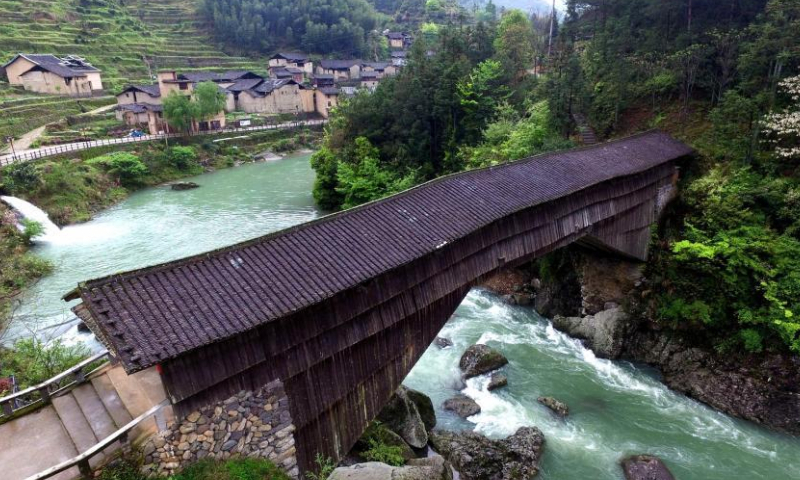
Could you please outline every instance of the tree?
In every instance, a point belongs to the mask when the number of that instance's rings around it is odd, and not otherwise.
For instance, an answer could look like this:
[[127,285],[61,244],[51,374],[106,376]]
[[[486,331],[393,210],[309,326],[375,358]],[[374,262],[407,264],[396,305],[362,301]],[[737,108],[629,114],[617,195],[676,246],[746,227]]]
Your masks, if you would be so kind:
[[194,128],[196,122],[205,121],[217,115],[224,110],[226,100],[225,95],[216,84],[207,80],[196,85],[191,96],[187,96],[174,91],[169,94],[163,103],[164,116],[168,124],[180,131],[187,132]]
[[776,155],[783,160],[791,160],[796,162],[800,160],[800,75],[784,79],[779,85],[781,89],[791,98],[791,104],[782,111],[769,114],[767,118],[765,129],[771,136],[773,142],[776,146]]
[[533,31],[532,26],[525,14],[518,10],[510,10],[502,16],[495,41],[496,58],[502,63],[505,69],[511,76],[511,84],[518,84],[526,75],[527,70],[532,68],[533,58]]
[[192,126],[195,113],[192,103],[189,97],[173,90],[163,101],[163,111],[165,120],[169,125],[182,132],[187,132]]
[[206,81],[196,85],[192,95],[192,99],[195,104],[194,112],[194,120],[199,121],[205,121],[217,115],[224,110],[226,100],[226,96],[214,82]]
[[482,130],[495,113],[497,105],[505,101],[509,95],[509,88],[502,83],[503,77],[502,65],[497,60],[487,60],[475,67],[468,78],[458,83],[457,87],[461,105],[464,111],[464,116],[462,122],[467,143],[476,144],[480,139]]
[[115,152],[88,160],[87,163],[92,164],[98,164],[108,169],[109,172],[117,177],[118,181],[124,185],[136,184],[149,171],[146,165],[135,155],[128,152],[121,152]]
[[[368,0],[203,0],[201,12],[211,25],[217,39],[238,50],[272,53],[281,48],[302,48],[306,51],[325,54],[334,52],[354,56],[369,55],[366,39],[367,33],[379,29],[382,18]],[[380,2],[382,8],[389,8],[384,2]]]
[[355,147],[354,158],[352,162],[339,161],[337,173],[338,185],[336,190],[344,199],[342,207],[346,209],[410,188],[413,184],[413,176],[398,177],[389,170],[380,166],[378,150],[365,137],[358,137],[355,141]]

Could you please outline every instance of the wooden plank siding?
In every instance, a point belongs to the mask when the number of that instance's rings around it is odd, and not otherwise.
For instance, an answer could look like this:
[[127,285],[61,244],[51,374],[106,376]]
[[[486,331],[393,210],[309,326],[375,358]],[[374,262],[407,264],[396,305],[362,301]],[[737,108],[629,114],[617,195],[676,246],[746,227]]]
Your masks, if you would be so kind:
[[421,259],[398,268],[302,312],[263,326],[246,337],[239,337],[192,352],[163,365],[165,383],[180,412],[185,413],[242,390],[252,390],[278,377],[284,381],[297,433],[299,464],[308,469],[317,451],[338,459],[347,452],[436,336],[470,288],[503,267],[520,264],[589,235],[611,238],[615,233],[624,234],[645,229],[645,246],[655,214],[655,200],[660,189],[671,184],[675,166],[666,164],[645,173],[613,181],[613,188],[603,184],[581,193],[582,200],[569,198],[528,209],[500,220]]
[[650,228],[668,190],[674,187],[677,160],[691,153],[689,149],[661,134],[650,133],[611,144],[531,159],[507,166],[452,176],[383,201],[210,254],[88,283],[80,288],[81,316],[131,372],[157,361],[162,367],[164,384],[179,416],[246,390],[254,390],[275,379],[283,381],[290,404],[301,470],[311,468],[317,452],[339,460],[355,442],[435,337],[471,288],[503,267],[519,265],[577,240],[640,260],[645,257]]

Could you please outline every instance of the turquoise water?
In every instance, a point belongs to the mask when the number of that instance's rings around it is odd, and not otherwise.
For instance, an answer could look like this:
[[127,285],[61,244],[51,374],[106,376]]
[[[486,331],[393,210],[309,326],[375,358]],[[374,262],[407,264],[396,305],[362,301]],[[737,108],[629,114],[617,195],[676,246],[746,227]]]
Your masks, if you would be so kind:
[[[185,179],[198,183],[201,188],[185,191],[173,191],[167,186],[146,189],[135,193],[117,205],[104,211],[87,223],[66,227],[32,249],[35,254],[51,261],[55,267],[53,274],[44,278],[26,293],[10,327],[9,339],[35,332],[46,336],[64,335],[69,339],[89,340],[89,335],[78,334],[69,304],[61,300],[62,296],[76,287],[79,282],[115,273],[160,263],[230,245],[314,219],[319,215],[311,194],[314,177],[309,161],[310,154],[300,154],[277,160],[245,165]],[[67,322],[62,328],[51,328]]]
[[[550,480],[615,480],[623,478],[618,461],[629,454],[653,454],[661,457],[679,480],[800,479],[800,439],[774,433],[749,422],[732,418],[666,388],[651,369],[629,363],[599,359],[577,341],[553,329],[550,323],[530,308],[507,306],[494,295],[474,289],[441,332],[441,336],[452,339],[454,346],[444,350],[434,346],[429,348],[404,383],[431,396],[437,408],[439,426],[448,429],[471,429],[493,437],[504,437],[527,425],[535,425],[545,433],[546,443],[540,478]],[[460,389],[458,361],[465,349],[475,343],[485,343],[503,352],[511,362],[505,368],[509,381],[508,387],[490,392],[486,390],[487,378],[470,379],[462,391],[481,406],[483,412],[465,420],[441,409],[441,404]],[[563,421],[537,402],[538,396],[553,396],[569,404],[571,414]]]
[[[649,453],[662,457],[679,480],[800,479],[800,440],[775,433],[715,411],[664,387],[652,370],[627,363],[598,359],[574,340],[552,329],[548,321],[527,308],[508,306],[489,294],[475,289],[440,333],[456,344],[445,351],[431,346],[405,382],[431,396],[438,407],[459,390],[458,358],[469,345],[480,342],[496,347],[508,356],[509,387],[488,393],[483,378],[471,379],[463,391],[481,405],[483,412],[465,421],[439,409],[440,426],[455,429],[472,429],[494,437],[504,437],[523,425],[535,425],[545,433],[547,440],[540,478],[551,480],[599,480],[623,478],[617,461],[628,454]],[[56,269],[25,295],[12,327],[17,336],[34,330],[52,335],[63,334],[70,340],[91,342],[91,336],[77,333],[69,307],[60,297],[84,280],[167,261],[240,242],[318,217],[311,194],[314,176],[306,154],[275,161],[248,165],[187,179],[202,185],[199,189],[175,193],[167,187],[152,188],[137,193],[87,223],[66,228],[34,249],[35,253],[54,262]],[[557,418],[535,400],[541,395],[555,396],[569,404],[572,413],[565,421]],[[67,322],[63,328],[46,327]]]

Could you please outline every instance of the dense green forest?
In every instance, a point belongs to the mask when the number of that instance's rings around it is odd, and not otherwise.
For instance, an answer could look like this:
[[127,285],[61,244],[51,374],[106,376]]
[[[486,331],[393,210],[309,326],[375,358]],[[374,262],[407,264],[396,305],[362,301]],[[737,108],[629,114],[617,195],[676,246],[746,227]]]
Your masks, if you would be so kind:
[[326,54],[335,52],[338,56],[358,56],[365,52],[371,51],[370,42],[381,41],[377,30],[382,22],[382,17],[371,4],[364,0],[203,0],[202,13],[211,23],[216,37],[231,48],[267,53],[283,48],[301,49],[308,52]]
[[[710,1],[612,0],[570,1],[548,57],[548,20],[511,10],[501,15],[481,10],[471,22],[442,24],[425,29],[415,45],[407,68],[398,77],[382,83],[373,95],[359,95],[334,112],[324,147],[311,161],[318,174],[315,196],[321,206],[330,209],[351,207],[447,173],[512,160],[571,145],[574,112],[586,115],[601,137],[610,138],[658,126],[694,146],[699,154],[683,170],[682,195],[661,230],[655,233],[648,275],[656,288],[647,309],[650,318],[677,332],[690,332],[692,340],[725,352],[800,351],[800,233],[800,76],[800,3],[790,0]],[[535,65],[542,65],[542,75],[530,74]]]

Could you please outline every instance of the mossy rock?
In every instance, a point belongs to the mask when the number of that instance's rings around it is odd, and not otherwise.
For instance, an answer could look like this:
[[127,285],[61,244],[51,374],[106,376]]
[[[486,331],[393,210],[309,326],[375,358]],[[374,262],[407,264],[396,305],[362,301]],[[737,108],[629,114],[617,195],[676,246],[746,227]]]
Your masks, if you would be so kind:
[[462,356],[459,364],[460,368],[464,373],[464,378],[470,378],[484,374],[500,368],[507,364],[508,360],[498,351],[486,345],[481,344],[477,344],[468,348]]

